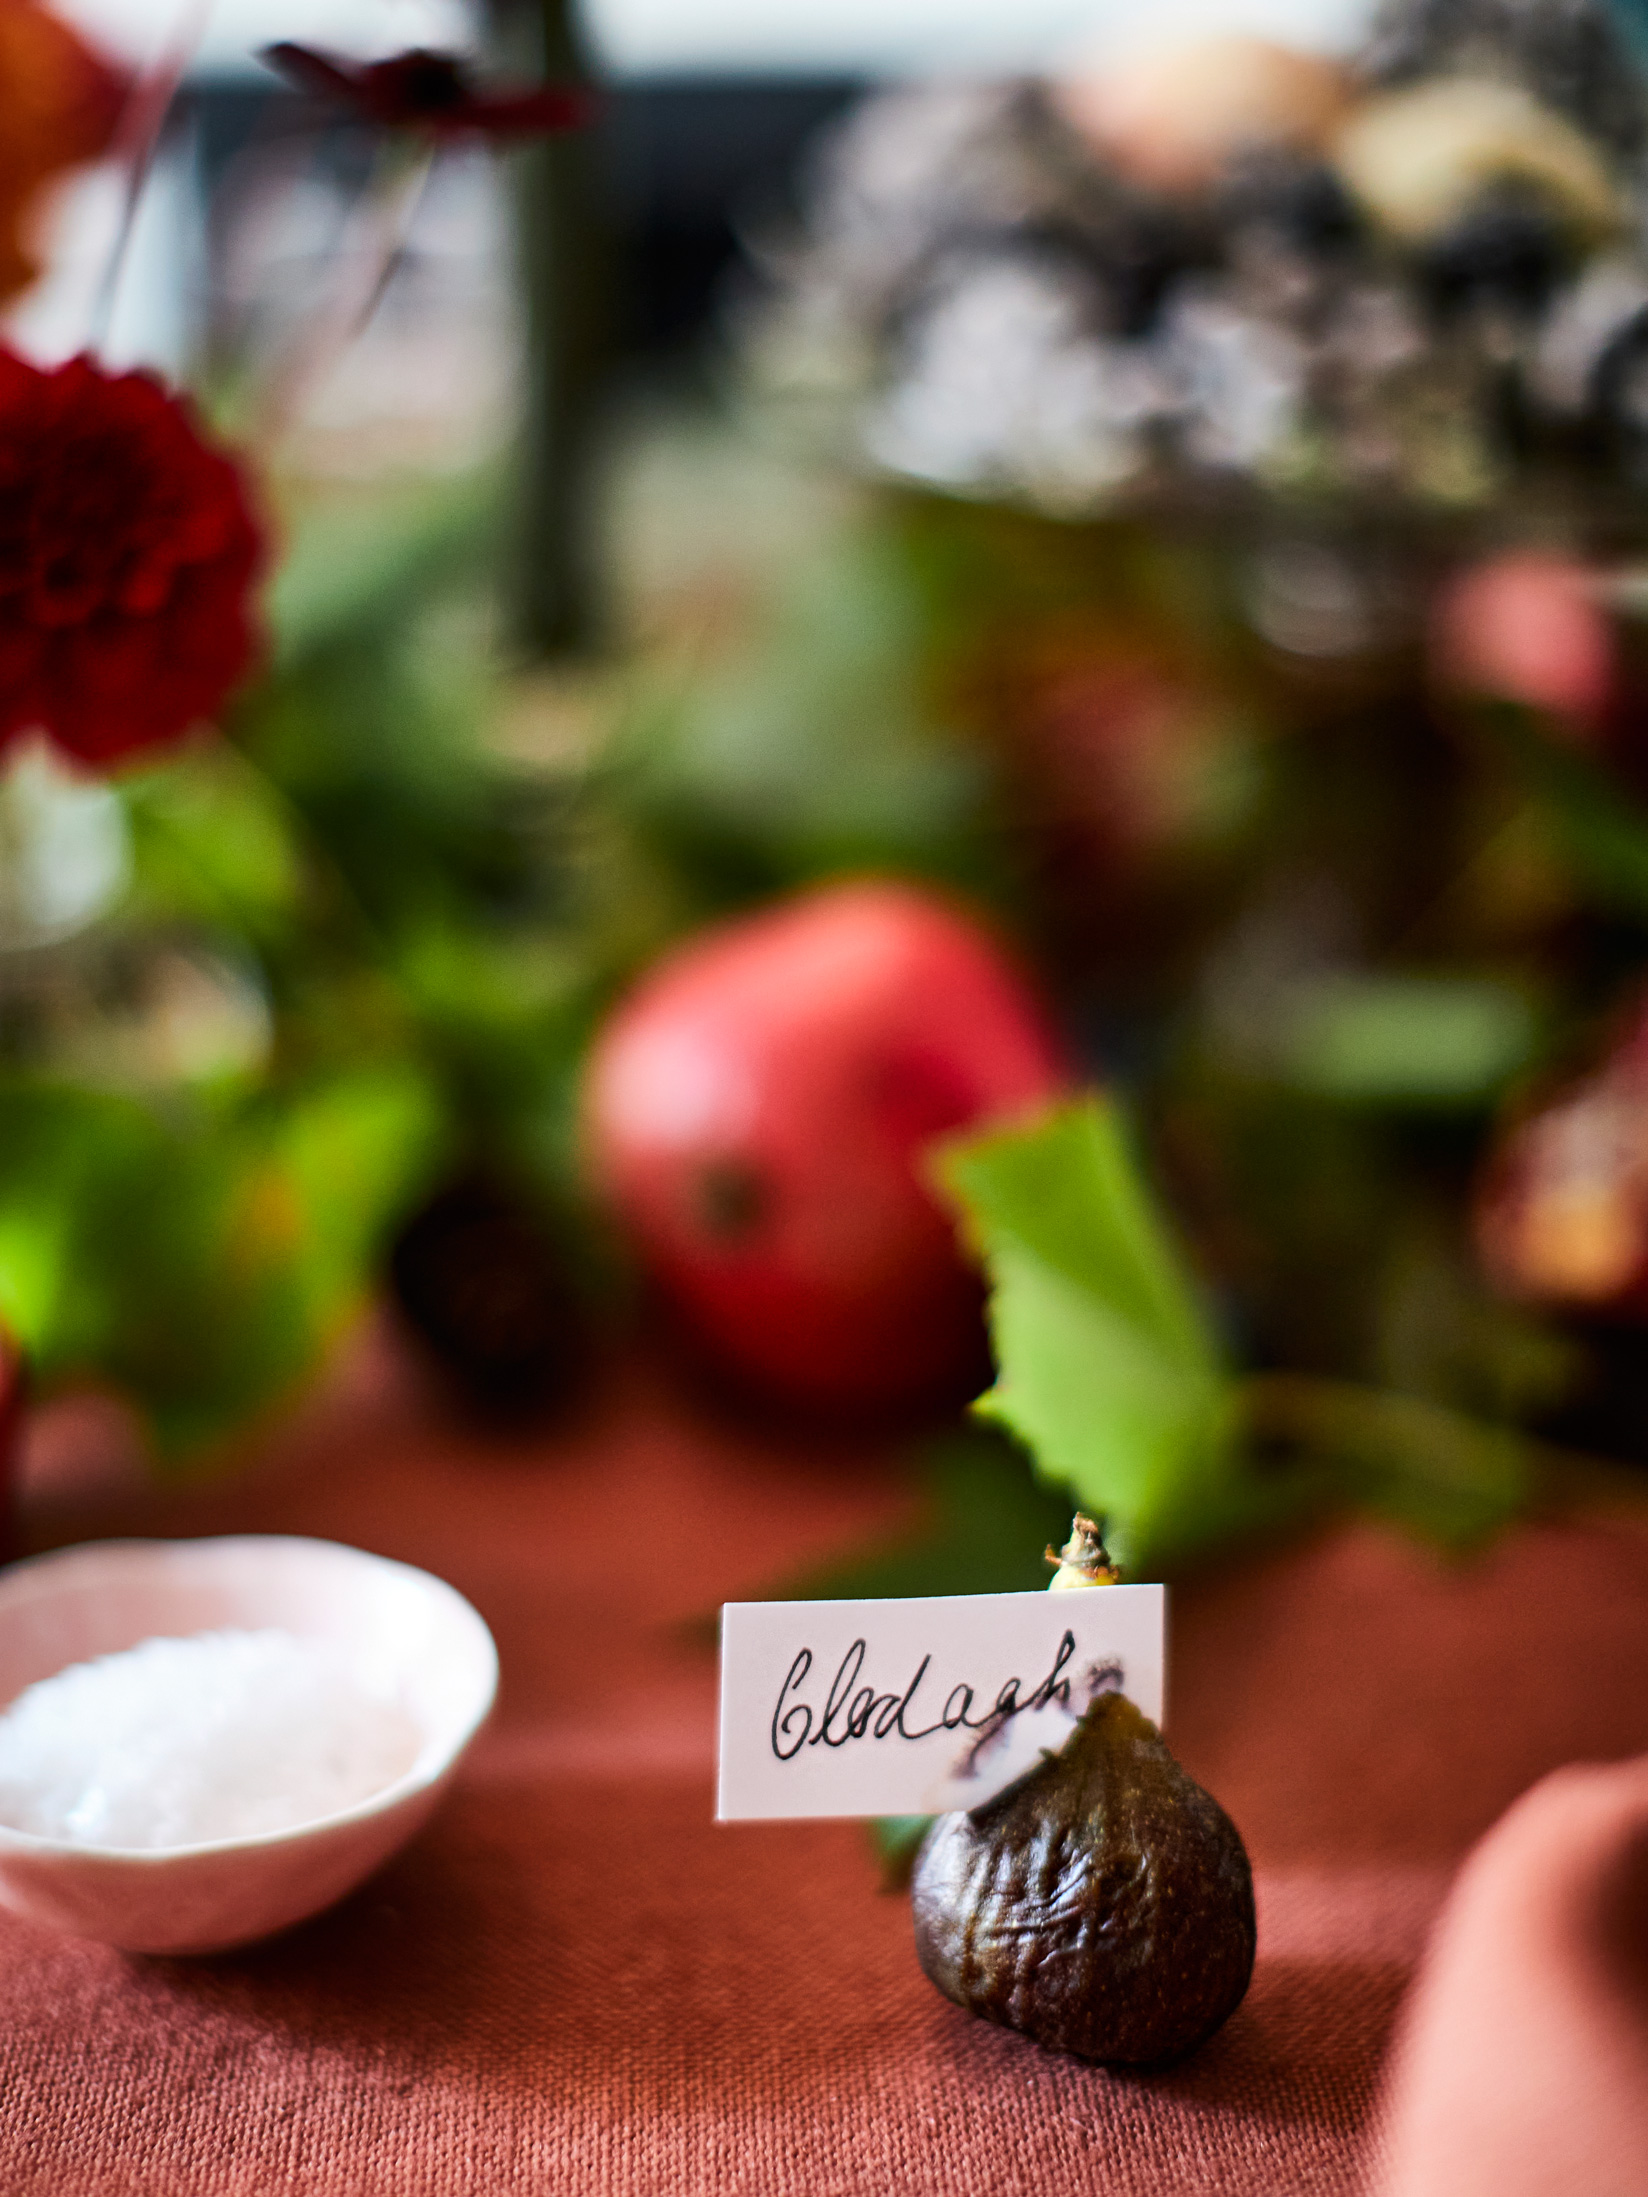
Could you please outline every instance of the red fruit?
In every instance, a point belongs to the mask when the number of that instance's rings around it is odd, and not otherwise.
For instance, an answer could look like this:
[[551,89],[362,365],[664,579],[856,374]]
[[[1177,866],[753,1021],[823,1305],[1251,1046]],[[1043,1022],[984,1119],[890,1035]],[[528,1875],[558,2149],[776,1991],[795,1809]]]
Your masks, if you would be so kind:
[[822,889],[702,935],[661,962],[614,1014],[596,1046],[587,1095],[593,1164],[655,1276],[722,1360],[775,1392],[840,1409],[873,1408],[943,1392],[981,1365],[980,1286],[920,1172],[923,1149],[945,1132],[1034,1110],[1066,1085],[1066,1067],[1040,1007],[1003,951],[970,919],[928,893],[895,883],[859,882]]
[[1512,552],[1467,569],[1452,580],[1440,597],[1432,635],[1432,663],[1444,686],[1514,701],[1543,712],[1584,735],[1599,723],[1617,687],[1617,646],[1608,617],[1595,592],[1595,577],[1583,564],[1544,552]]

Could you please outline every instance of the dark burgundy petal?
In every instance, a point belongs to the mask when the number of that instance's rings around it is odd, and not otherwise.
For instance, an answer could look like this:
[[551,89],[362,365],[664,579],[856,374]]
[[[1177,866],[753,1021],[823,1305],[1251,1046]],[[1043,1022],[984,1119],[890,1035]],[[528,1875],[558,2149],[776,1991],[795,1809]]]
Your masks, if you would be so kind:
[[593,106],[588,94],[574,85],[541,86],[514,92],[489,93],[476,88],[461,56],[418,47],[378,62],[358,65],[292,41],[265,48],[264,58],[291,82],[307,91],[352,109],[359,118],[380,127],[418,130],[439,137],[463,135],[504,136],[536,134],[580,126],[588,120]]
[[263,49],[262,59],[298,88],[353,104],[359,93],[357,73],[346,64],[317,50],[295,42],[282,41]]
[[173,739],[214,714],[249,668],[257,646],[248,596],[263,560],[263,537],[234,462],[203,439],[191,409],[147,374],[110,375],[83,357],[45,372],[0,349],[0,743],[38,725],[72,753],[98,763]]
[[419,48],[367,67],[361,74],[361,88],[381,121],[393,125],[442,124],[463,118],[474,105],[475,97],[467,72],[457,56]]
[[487,135],[496,136],[539,133],[584,127],[596,110],[593,96],[575,85],[519,94],[476,97],[468,111],[464,127]]

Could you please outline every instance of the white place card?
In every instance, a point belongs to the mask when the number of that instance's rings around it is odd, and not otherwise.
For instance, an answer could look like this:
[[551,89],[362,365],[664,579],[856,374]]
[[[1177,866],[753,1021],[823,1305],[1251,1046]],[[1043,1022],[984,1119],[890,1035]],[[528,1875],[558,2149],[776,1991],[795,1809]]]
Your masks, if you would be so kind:
[[1165,1591],[1158,1585],[1117,1585],[1077,1591],[851,1601],[731,1603],[722,1610],[718,1820],[921,1814],[978,1806],[1062,1744],[1097,1694],[1117,1689],[1158,1725],[1162,1718],[1165,1677]]

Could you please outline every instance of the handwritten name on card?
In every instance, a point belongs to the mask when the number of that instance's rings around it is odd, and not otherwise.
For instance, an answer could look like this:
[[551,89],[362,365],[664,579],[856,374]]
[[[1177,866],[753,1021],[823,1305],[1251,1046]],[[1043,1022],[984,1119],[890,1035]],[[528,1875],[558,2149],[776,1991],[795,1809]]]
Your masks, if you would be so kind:
[[726,1604],[722,1613],[718,1820],[934,1813],[979,1805],[1060,1745],[1096,1694],[1118,1689],[1159,1724],[1163,1707],[1165,1596],[1161,1586],[1139,1585],[1076,1591],[858,1601]]

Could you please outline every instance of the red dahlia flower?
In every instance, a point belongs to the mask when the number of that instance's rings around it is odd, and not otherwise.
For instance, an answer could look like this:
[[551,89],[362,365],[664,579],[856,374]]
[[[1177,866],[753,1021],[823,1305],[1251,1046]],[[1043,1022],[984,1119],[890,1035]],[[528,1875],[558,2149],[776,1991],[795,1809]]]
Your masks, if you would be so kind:
[[85,356],[45,371],[0,348],[0,750],[33,730],[44,730],[68,753],[97,765],[174,739],[213,714],[249,668],[258,641],[250,591],[264,545],[237,466],[203,440],[187,404],[145,373],[108,374]]
[[536,134],[579,126],[589,117],[589,95],[575,86],[545,86],[508,94],[478,91],[459,57],[417,48],[377,63],[358,65],[291,41],[266,48],[264,59],[300,88],[350,108],[358,118],[379,127],[416,129],[441,138],[473,134],[494,137]]

